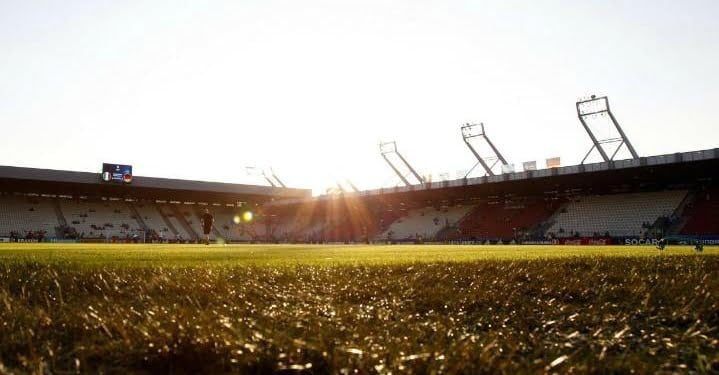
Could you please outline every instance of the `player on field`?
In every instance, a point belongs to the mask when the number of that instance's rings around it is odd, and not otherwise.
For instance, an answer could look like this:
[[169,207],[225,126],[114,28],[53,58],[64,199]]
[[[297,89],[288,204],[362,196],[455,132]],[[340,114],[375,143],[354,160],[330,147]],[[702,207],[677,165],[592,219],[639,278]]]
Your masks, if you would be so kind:
[[209,239],[213,224],[214,220],[213,216],[210,213],[208,208],[206,208],[204,213],[201,218],[202,225],[205,238],[206,245],[209,245],[210,241]]

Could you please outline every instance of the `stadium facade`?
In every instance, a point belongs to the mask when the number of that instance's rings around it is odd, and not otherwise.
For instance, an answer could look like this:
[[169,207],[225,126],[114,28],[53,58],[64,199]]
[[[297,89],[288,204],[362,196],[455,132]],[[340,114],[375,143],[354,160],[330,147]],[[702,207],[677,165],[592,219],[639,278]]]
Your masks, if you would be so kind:
[[[645,244],[667,235],[687,235],[715,245],[719,239],[719,149],[706,150],[494,175],[389,188],[312,197],[310,190],[135,176],[129,184],[107,184],[95,173],[12,167],[0,167],[0,241],[99,241],[196,242],[200,232],[199,214],[207,206],[216,217],[213,239],[229,242],[313,242],[328,243],[401,242],[496,243]],[[243,220],[246,210],[255,213],[252,221]]]
[[235,216],[243,212],[257,210],[263,205],[276,199],[307,199],[311,197],[311,190],[226,183],[132,176],[131,183],[107,183],[97,173],[0,166],[0,241],[155,241],[192,242],[197,241],[200,232],[198,212],[206,206],[217,212],[218,223],[214,236],[232,238],[239,241],[250,241],[255,235],[244,225],[235,227]]

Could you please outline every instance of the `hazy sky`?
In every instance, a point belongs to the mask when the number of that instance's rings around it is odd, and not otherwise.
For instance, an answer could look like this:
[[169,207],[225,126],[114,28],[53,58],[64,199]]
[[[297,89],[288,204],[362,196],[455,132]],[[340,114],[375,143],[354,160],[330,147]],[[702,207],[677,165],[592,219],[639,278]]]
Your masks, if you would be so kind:
[[466,170],[475,163],[458,130],[464,122],[484,122],[491,137],[510,162],[518,163],[561,155],[563,165],[578,163],[591,144],[576,117],[574,101],[589,94],[609,95],[614,112],[641,156],[719,147],[719,124],[716,112],[719,102],[719,1],[421,1],[338,1],[239,1],[62,1],[0,0],[0,164],[99,172],[102,162],[133,164],[137,175],[252,183],[262,182],[244,173],[247,165],[272,166],[288,185],[322,190],[340,178],[349,178],[362,189],[398,183],[378,153],[379,140],[397,140],[401,152],[422,174]]

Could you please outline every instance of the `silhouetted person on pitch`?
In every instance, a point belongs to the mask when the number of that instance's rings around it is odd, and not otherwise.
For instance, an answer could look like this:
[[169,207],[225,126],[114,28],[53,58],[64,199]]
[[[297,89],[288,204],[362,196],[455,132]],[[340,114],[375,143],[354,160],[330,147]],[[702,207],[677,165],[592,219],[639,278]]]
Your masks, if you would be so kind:
[[211,232],[214,220],[213,216],[210,213],[208,208],[206,208],[204,213],[201,218],[202,225],[203,227],[203,232],[205,236],[206,244],[207,245],[209,245],[209,241],[210,233]]

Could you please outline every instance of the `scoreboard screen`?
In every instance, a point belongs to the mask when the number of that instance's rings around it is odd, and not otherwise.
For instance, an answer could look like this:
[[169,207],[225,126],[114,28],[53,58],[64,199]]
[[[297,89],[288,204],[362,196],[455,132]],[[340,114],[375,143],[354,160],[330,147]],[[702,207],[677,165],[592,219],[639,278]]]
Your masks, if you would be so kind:
[[107,163],[103,163],[102,176],[102,181],[107,182],[123,183],[127,184],[131,183],[133,178],[132,171],[132,166],[128,165],[112,164]]

